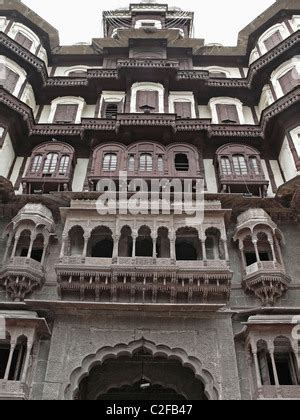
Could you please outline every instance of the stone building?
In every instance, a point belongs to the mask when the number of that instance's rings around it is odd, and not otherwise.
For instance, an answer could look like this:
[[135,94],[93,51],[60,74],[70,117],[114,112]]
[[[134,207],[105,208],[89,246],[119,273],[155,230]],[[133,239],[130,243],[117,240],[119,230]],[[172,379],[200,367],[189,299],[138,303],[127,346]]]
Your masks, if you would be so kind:
[[[0,5],[0,188],[1,231],[0,302],[0,399],[65,400],[141,399],[242,400],[300,398],[300,270],[299,266],[300,238],[299,210],[300,200],[300,4],[299,0],[279,0],[239,33],[237,46],[207,45],[204,40],[192,38],[193,14],[148,0],[103,14],[104,36],[87,44],[60,46],[58,32],[19,0],[3,0]],[[197,202],[199,184],[204,190],[203,211],[196,215],[179,211],[178,186],[188,186],[189,206]],[[137,196],[140,204],[155,203],[154,211],[126,212],[122,204]],[[118,209],[104,213],[100,197],[113,197],[116,186]],[[163,195],[170,193],[170,213],[162,211]],[[160,184],[156,196],[148,201],[156,181]]]

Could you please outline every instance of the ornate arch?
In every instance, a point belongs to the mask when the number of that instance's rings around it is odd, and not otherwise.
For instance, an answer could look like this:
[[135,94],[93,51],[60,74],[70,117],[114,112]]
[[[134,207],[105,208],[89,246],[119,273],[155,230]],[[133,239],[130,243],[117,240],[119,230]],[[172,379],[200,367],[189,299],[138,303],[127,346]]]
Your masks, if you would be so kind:
[[212,375],[208,370],[204,369],[202,363],[195,357],[188,355],[185,350],[178,348],[171,349],[171,348],[165,345],[158,345],[143,338],[137,341],[133,341],[128,344],[119,344],[113,347],[103,347],[95,353],[88,356],[83,360],[81,366],[75,369],[71,374],[70,381],[65,390],[65,400],[73,400],[79,390],[79,386],[82,380],[88,376],[90,372],[96,365],[101,364],[107,360],[112,359],[116,359],[122,356],[127,356],[131,357],[133,353],[142,348],[152,353],[153,357],[164,357],[168,359],[178,360],[183,366],[191,369],[195,373],[195,377],[203,383],[204,387],[204,393],[209,400],[220,400],[220,395],[215,383],[215,381]]

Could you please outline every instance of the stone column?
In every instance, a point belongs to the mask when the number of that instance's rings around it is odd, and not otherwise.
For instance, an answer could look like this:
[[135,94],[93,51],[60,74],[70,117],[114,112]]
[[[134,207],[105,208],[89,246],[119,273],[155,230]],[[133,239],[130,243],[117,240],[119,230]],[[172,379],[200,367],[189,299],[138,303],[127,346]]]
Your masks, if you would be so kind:
[[12,251],[11,258],[14,258],[15,256],[16,251],[17,247],[20,237],[20,235],[16,235],[15,238],[14,246]]
[[174,230],[170,230],[169,234],[170,248],[170,258],[171,260],[175,265],[176,261],[176,236]]
[[136,256],[136,241],[138,237],[137,233],[132,233],[133,248],[132,249],[132,258],[135,258]]
[[6,368],[4,379],[5,380],[7,381],[9,379],[9,375],[11,367],[13,357],[16,346],[16,341],[11,341],[10,346],[10,352]]
[[257,259],[257,263],[260,264],[261,260],[260,262],[260,257],[258,247],[258,240],[256,239],[252,239],[253,244],[255,249],[256,259]]
[[112,255],[113,261],[114,262],[116,263],[118,258],[119,244],[120,239],[120,235],[114,235],[113,239],[114,239],[113,256]]
[[44,241],[44,247],[42,256],[41,261],[41,265],[44,265],[45,260],[48,247],[49,243],[49,237],[45,240]]
[[26,352],[26,356],[24,364],[23,371],[21,379],[21,382],[24,383],[26,382],[26,379],[28,371],[29,363],[32,349],[33,345],[33,341],[28,341],[27,346]]
[[82,255],[82,259],[85,259],[87,255],[88,242],[90,238],[90,234],[85,234],[84,237],[84,245]]
[[7,260],[8,254],[9,249],[12,243],[13,237],[12,231],[9,235],[6,245],[5,251],[3,259],[3,264]]
[[224,248],[225,256],[225,260],[228,261],[230,260],[229,256],[228,245],[227,238],[225,239],[224,237],[222,240]]
[[256,344],[255,345],[255,349],[253,344],[252,343],[251,347],[254,360],[255,369],[256,375],[257,386],[259,398],[263,396],[263,387],[260,370],[259,364],[257,351]]
[[152,238],[153,244],[153,259],[156,259],[157,257],[157,251],[156,253],[157,247],[157,241],[158,237],[157,236],[153,236]]
[[279,379],[275,360],[274,353],[275,350],[273,345],[270,345],[268,342],[268,350],[270,355],[272,366],[273,373],[275,384],[277,391],[277,397],[280,398],[282,397],[281,392]]
[[203,257],[203,261],[206,262],[207,262],[207,258],[206,245],[206,240],[205,238],[201,238],[202,251]]
[[242,261],[244,270],[246,270],[247,266],[247,262],[245,256],[244,250],[244,246],[242,242],[240,242],[239,249],[240,249]]
[[62,260],[65,255],[65,251],[68,237],[67,235],[63,235],[62,238],[62,245],[60,255],[60,260]]
[[27,255],[27,259],[30,259],[31,257],[31,255],[33,247],[34,242],[36,238],[36,235],[32,233],[30,239],[30,244]]

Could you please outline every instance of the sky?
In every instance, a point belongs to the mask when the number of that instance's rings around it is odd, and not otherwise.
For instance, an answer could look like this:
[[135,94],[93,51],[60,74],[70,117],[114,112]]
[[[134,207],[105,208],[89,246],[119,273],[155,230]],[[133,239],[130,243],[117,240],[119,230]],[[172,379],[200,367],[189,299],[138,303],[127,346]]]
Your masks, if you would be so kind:
[[[239,31],[245,27],[271,5],[276,1],[274,0],[253,0],[249,1],[233,0],[183,0],[165,0],[160,3],[167,3],[171,6],[181,7],[185,11],[195,11],[195,37],[204,38],[207,43],[218,43],[228,46],[233,46],[237,44],[237,38]],[[23,0],[23,2],[53,26],[59,31],[61,45],[70,45],[79,42],[86,42],[90,43],[92,38],[97,38],[102,37],[101,27],[102,11],[115,9],[128,6],[130,0],[111,0],[107,1],[93,0],[85,0],[81,2],[66,0]],[[136,0],[131,3],[138,3],[140,0]]]

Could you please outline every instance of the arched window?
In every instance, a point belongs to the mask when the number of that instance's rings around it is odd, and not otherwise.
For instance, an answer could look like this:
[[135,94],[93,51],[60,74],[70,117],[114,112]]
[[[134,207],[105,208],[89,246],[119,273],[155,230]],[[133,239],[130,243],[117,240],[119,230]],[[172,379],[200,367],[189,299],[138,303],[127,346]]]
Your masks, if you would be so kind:
[[38,155],[34,157],[31,168],[31,172],[34,173],[38,173],[41,168],[43,159],[42,155]]
[[151,172],[153,169],[153,159],[151,154],[142,154],[140,157],[140,171],[145,172]]
[[62,156],[61,160],[60,158],[59,170],[59,174],[61,175],[65,175],[67,173],[69,166],[70,161],[70,157],[68,156]]
[[112,172],[116,171],[117,167],[117,155],[113,153],[109,153],[104,156],[103,163],[103,170],[108,172]]
[[175,159],[175,167],[176,171],[183,172],[188,172],[189,170],[189,160],[187,155],[185,154],[176,154]]
[[249,159],[251,172],[252,172],[256,175],[259,175],[260,174],[260,170],[258,160],[256,157],[250,157]]
[[57,166],[58,158],[58,154],[56,153],[49,153],[46,158],[44,165],[43,172],[45,174],[53,174],[55,171]]
[[248,170],[246,160],[244,156],[242,155],[234,155],[233,158],[233,163],[234,171],[236,175],[246,175],[248,174]]
[[223,175],[230,175],[232,174],[231,167],[230,159],[227,157],[222,157],[221,160],[221,167]]

